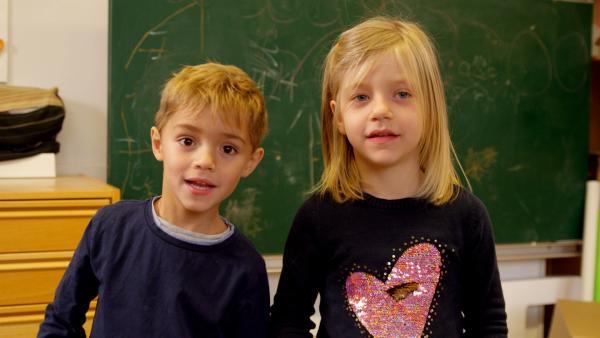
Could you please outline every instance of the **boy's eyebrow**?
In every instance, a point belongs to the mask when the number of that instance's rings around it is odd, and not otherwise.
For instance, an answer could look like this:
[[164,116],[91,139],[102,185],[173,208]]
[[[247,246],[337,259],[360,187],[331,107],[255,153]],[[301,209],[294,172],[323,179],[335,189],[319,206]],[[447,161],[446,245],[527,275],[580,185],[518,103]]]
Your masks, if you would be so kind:
[[[202,128],[192,124],[183,123],[175,126],[175,129],[183,129],[184,131],[201,132]],[[248,142],[243,138],[243,137],[238,134],[231,132],[225,132],[221,134],[227,138],[234,139],[236,139],[240,141],[245,144]]]
[[242,137],[236,134],[230,133],[224,133],[223,135],[228,138],[231,138],[236,139],[245,144],[247,143],[246,140]]

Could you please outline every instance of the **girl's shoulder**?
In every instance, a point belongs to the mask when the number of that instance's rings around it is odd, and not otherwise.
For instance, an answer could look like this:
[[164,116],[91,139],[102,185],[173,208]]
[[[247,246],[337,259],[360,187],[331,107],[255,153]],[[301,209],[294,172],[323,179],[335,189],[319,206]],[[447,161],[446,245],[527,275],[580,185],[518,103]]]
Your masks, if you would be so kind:
[[479,198],[472,192],[464,188],[465,187],[455,186],[456,193],[454,198],[443,206],[444,207],[462,213],[470,215],[478,215],[487,214],[487,209],[485,205],[480,198]]
[[298,213],[303,213],[314,214],[318,213],[322,210],[330,210],[336,204],[329,194],[322,194],[318,192],[312,193],[303,201],[298,210]]
[[317,225],[320,224],[326,224],[342,217],[352,210],[354,208],[352,202],[337,203],[332,196],[327,193],[323,194],[316,192],[308,196],[302,203],[297,210],[295,220],[304,223],[309,223]]

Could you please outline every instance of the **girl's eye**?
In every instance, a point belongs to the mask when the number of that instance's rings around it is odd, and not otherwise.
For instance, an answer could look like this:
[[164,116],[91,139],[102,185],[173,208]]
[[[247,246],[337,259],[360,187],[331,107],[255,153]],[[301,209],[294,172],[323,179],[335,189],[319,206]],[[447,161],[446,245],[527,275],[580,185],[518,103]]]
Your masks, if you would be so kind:
[[368,95],[363,94],[359,94],[354,96],[354,100],[362,102],[363,101],[367,101],[369,99]]
[[192,146],[194,143],[194,141],[190,138],[180,138],[178,142],[182,145],[188,147],[188,146]]
[[396,93],[397,96],[402,99],[406,99],[412,97],[412,96],[409,92],[405,91],[400,91]]
[[222,149],[225,154],[234,154],[238,152],[238,150],[234,147],[230,145],[224,145]]

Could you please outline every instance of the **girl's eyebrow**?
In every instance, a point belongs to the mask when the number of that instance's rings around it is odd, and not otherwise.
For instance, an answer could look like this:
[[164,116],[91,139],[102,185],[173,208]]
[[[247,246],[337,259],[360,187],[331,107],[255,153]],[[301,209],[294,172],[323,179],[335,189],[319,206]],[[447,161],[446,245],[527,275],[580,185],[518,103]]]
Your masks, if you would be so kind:
[[396,84],[400,84],[407,85],[409,84],[408,80],[404,78],[399,78],[392,81],[392,83]]
[[[365,84],[362,80],[361,82],[353,83],[343,87],[343,90],[351,91],[352,92],[369,89],[372,86]],[[399,78],[388,81],[390,82],[388,83],[394,86],[406,87],[411,88],[411,86],[408,80],[404,78]]]

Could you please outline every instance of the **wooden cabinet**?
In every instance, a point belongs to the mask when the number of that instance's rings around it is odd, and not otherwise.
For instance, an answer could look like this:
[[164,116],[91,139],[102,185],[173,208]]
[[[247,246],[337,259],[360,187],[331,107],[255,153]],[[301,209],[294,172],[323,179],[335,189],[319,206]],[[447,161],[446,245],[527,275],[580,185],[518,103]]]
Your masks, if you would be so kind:
[[[35,337],[47,304],[53,300],[55,290],[90,219],[100,207],[119,201],[119,190],[98,180],[85,177],[57,177],[50,178],[0,179],[0,337]],[[92,318],[95,304],[92,304],[87,318]],[[87,329],[89,334],[89,319]]]

